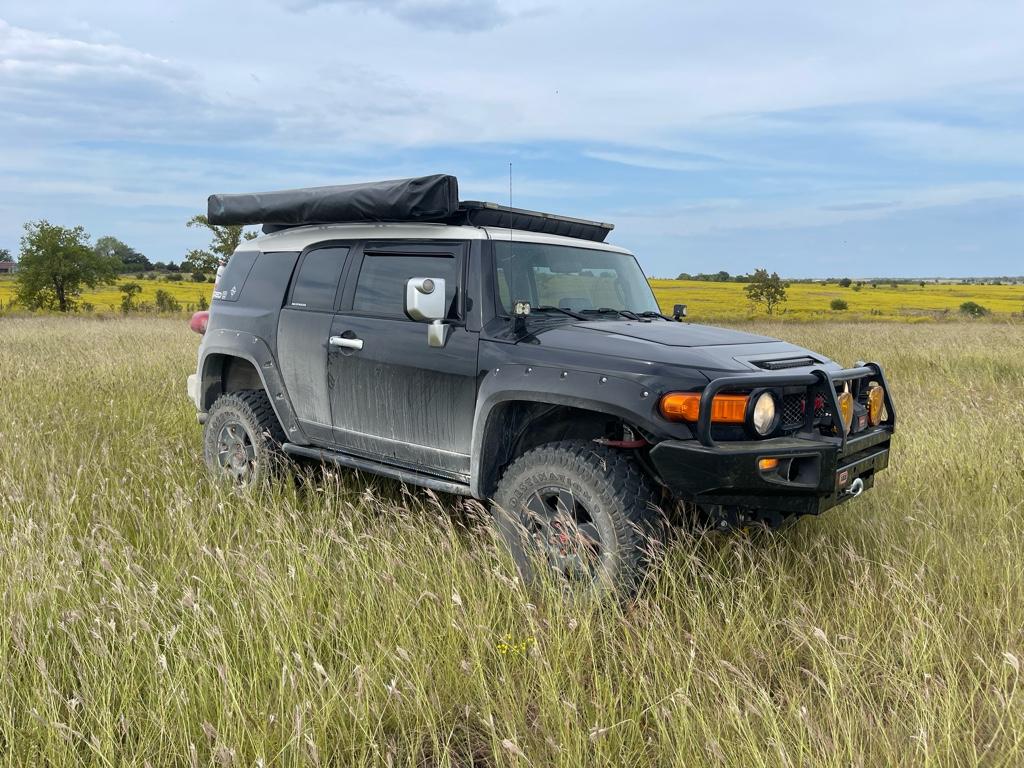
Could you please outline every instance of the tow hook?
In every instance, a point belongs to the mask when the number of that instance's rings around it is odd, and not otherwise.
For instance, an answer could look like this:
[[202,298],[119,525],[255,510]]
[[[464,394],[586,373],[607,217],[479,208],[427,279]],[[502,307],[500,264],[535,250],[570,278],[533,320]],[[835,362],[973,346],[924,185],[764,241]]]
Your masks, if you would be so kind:
[[855,498],[863,493],[864,485],[862,478],[855,478],[843,495]]

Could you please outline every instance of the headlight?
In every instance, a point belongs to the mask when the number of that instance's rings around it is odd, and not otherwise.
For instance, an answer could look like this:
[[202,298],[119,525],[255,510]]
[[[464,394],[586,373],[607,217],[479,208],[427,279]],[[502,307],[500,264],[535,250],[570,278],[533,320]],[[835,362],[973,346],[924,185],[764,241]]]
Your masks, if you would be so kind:
[[884,390],[879,384],[868,388],[868,421],[871,426],[878,426],[881,422],[883,417],[884,403]]
[[763,392],[756,399],[752,410],[751,419],[752,425],[757,434],[761,436],[765,436],[771,433],[774,429],[776,425],[776,416],[777,412],[775,399],[770,392]]
[[842,425],[844,434],[849,434],[852,425],[854,405],[854,399],[852,394],[848,391],[844,391],[838,395],[838,400]]

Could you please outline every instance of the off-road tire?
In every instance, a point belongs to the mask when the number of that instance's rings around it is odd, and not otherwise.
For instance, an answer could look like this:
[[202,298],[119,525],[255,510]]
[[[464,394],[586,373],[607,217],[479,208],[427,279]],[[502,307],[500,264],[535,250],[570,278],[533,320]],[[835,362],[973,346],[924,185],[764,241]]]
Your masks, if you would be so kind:
[[531,512],[526,506],[535,495],[554,486],[571,491],[573,502],[583,506],[600,535],[600,549],[586,568],[590,582],[600,591],[616,591],[628,598],[636,594],[652,561],[661,550],[666,539],[667,527],[662,513],[655,503],[659,496],[652,481],[627,451],[613,449],[588,440],[568,440],[542,445],[520,456],[504,472],[493,501],[492,510],[499,533],[509,548],[526,583],[536,582],[538,567],[559,571],[561,564],[557,553],[549,555],[550,545],[538,542],[538,533],[531,533]]
[[[203,437],[205,463],[213,476],[242,488],[257,487],[278,475],[287,462],[286,457],[279,446],[287,439],[265,390],[244,390],[220,396],[209,410]],[[243,449],[246,455],[246,469],[241,472],[224,464],[225,438],[230,439],[230,427],[234,427],[233,433],[241,436],[244,431]]]

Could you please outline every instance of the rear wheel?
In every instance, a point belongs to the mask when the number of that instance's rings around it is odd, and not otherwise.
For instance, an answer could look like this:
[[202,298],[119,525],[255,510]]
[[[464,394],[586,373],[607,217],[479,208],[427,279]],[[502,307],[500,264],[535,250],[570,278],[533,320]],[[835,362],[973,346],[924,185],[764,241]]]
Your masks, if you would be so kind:
[[238,487],[250,487],[265,482],[278,472],[286,457],[279,448],[286,438],[267,395],[263,390],[246,390],[220,396],[211,408],[204,429],[204,456],[208,469],[216,478],[226,480]]
[[637,591],[653,555],[664,543],[664,527],[660,510],[654,505],[655,493],[650,479],[629,455],[582,439],[546,444],[519,457],[505,472],[494,500],[494,515],[500,532],[526,581],[536,580],[538,563],[569,583],[593,584],[603,589],[616,589],[630,596]]

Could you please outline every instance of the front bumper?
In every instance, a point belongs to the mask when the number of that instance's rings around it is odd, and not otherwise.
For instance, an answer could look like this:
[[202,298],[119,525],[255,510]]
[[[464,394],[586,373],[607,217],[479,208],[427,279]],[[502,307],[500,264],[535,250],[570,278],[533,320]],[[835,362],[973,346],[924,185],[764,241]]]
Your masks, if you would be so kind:
[[[873,485],[876,473],[888,466],[890,441],[893,431],[890,426],[880,426],[847,439],[844,447],[840,438],[779,438],[766,440],[719,443],[710,447],[695,441],[664,441],[651,448],[650,459],[661,480],[677,498],[705,505],[720,505],[772,511],[787,514],[817,514],[851,497],[850,488],[859,477],[865,490]],[[777,468],[763,472],[758,466],[761,458],[774,458],[780,460]]]
[[[742,375],[712,380],[702,393],[695,440],[667,440],[652,447],[649,458],[660,479],[678,498],[704,505],[724,505],[789,514],[817,514],[848,499],[873,485],[876,473],[888,466],[890,444],[895,428],[895,411],[881,367],[872,362],[847,370],[816,369],[807,373]],[[808,407],[802,429],[788,436],[760,440],[716,441],[711,433],[710,406],[714,395],[723,391],[748,391],[757,388],[806,387],[805,402],[813,402],[815,396],[823,397],[835,437],[823,434],[812,410]],[[884,387],[886,415],[881,425],[846,435],[838,418],[837,386],[851,387],[855,394],[868,381],[878,381]],[[776,459],[779,466],[766,470],[760,469],[760,459]]]

